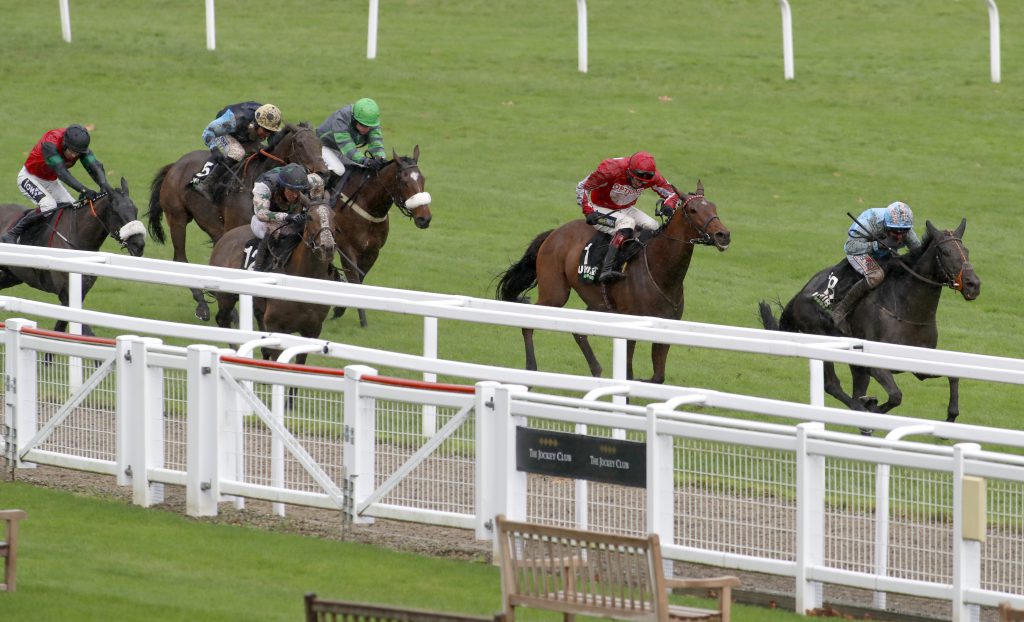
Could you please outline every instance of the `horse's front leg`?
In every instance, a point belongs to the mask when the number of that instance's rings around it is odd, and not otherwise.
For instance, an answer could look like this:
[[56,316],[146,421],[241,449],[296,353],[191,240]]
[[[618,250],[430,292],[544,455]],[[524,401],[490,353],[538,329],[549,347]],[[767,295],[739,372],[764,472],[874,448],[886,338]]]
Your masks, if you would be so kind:
[[650,380],[651,383],[663,384],[665,380],[665,375],[667,363],[667,358],[670,346],[667,344],[651,343],[651,356],[653,368],[653,374]]
[[586,335],[573,333],[573,337],[583,354],[588,364],[592,376],[600,377],[603,370],[601,365],[593,351],[588,338]]
[[848,408],[852,410],[865,410],[860,402],[843,390],[841,382],[836,373],[834,363],[827,361],[823,361],[823,387],[826,393],[841,402]]
[[871,368],[870,374],[883,388],[886,392],[888,397],[887,401],[879,406],[875,412],[886,413],[898,406],[902,403],[902,392],[896,384],[893,374],[888,370],[876,368]]
[[959,399],[959,378],[952,377],[948,377],[949,389],[949,400],[947,410],[947,422],[955,422],[959,414],[959,407],[958,403]]

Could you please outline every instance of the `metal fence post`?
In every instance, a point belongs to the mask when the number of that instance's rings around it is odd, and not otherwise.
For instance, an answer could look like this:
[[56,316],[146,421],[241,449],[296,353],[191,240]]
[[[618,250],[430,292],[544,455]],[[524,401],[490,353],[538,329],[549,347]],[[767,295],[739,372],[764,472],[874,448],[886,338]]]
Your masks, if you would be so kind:
[[796,474],[797,481],[796,570],[796,583],[795,587],[796,611],[801,612],[821,607],[823,598],[821,582],[809,579],[809,568],[820,567],[824,561],[825,468],[825,456],[809,454],[807,450],[809,432],[824,430],[824,424],[816,422],[808,422],[797,425]]
[[22,328],[36,328],[36,322],[19,318],[5,320],[5,421],[10,431],[11,447],[6,448],[8,455],[13,459],[15,468],[35,468],[35,464],[21,461],[22,448],[38,431],[36,365],[37,354],[35,350],[29,350],[22,347]]
[[494,400],[495,388],[501,384],[495,381],[483,381],[476,384],[475,403],[474,407],[475,453],[474,467],[475,475],[475,537],[479,540],[490,540],[494,538],[493,519],[499,512],[496,507],[492,482],[499,477],[495,472],[505,471],[496,461],[481,459],[485,456],[494,456],[496,449],[494,445],[498,437],[493,431],[496,421],[494,415]]
[[189,516],[216,516],[219,497],[219,453],[220,435],[218,422],[220,410],[219,387],[219,356],[217,347],[205,345],[190,345],[187,350],[187,373],[188,395],[187,438],[186,511]]
[[952,618],[954,622],[966,622],[980,619],[980,609],[978,605],[967,603],[965,595],[966,590],[978,590],[981,586],[981,540],[965,537],[965,497],[964,493],[965,461],[967,453],[980,451],[981,445],[974,443],[959,443],[953,446],[954,465],[952,481],[953,491],[953,589]]
[[116,457],[118,462],[117,479],[119,485],[131,485],[133,490],[133,503],[146,507],[164,501],[164,488],[162,483],[149,484],[148,469],[162,467],[164,462],[163,397],[163,374],[161,369],[148,367],[148,347],[163,343],[160,339],[130,335],[117,337],[117,448]]
[[664,405],[652,404],[646,408],[647,426],[646,434],[647,454],[646,475],[647,483],[647,532],[657,533],[664,544],[673,544],[675,540],[674,525],[674,485],[673,470],[674,466],[673,437],[669,435],[658,435],[657,430],[657,408]]
[[363,375],[373,375],[377,373],[376,369],[361,365],[350,365],[345,368],[344,387],[344,447],[343,458],[346,476],[351,483],[351,504],[346,504],[350,509],[352,523],[357,524],[373,524],[374,518],[360,515],[356,510],[373,492],[375,487],[376,415],[376,399],[362,396],[361,389],[361,379]]

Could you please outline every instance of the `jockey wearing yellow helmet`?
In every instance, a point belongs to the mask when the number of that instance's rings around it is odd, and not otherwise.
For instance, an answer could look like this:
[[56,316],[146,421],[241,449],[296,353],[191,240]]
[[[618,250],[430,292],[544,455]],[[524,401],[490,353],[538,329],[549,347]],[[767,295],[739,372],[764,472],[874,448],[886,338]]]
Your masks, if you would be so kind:
[[280,131],[283,125],[281,111],[274,105],[249,101],[231,105],[219,111],[215,119],[209,123],[202,135],[203,142],[211,151],[211,157],[189,183],[191,187],[209,200],[212,200],[212,190],[217,180],[225,173],[230,162],[238,163],[249,153],[253,153],[259,149],[264,139]]

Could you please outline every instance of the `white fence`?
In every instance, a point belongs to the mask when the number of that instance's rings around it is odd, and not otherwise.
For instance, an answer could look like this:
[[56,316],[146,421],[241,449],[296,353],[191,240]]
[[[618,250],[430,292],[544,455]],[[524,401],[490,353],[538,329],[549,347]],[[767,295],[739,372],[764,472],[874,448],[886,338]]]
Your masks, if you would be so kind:
[[[46,464],[107,474],[133,489],[135,502],[144,506],[161,501],[166,485],[183,486],[189,515],[216,515],[219,501],[252,499],[341,510],[358,522],[382,517],[467,528],[488,539],[494,515],[628,533],[659,532],[668,558],[793,577],[799,611],[820,606],[826,584],[875,590],[874,605],[884,606],[887,591],[949,600],[954,620],[969,620],[977,608],[1010,599],[1024,604],[1024,457],[981,450],[980,443],[1024,449],[1024,433],[887,416],[893,439],[878,439],[825,431],[821,422],[842,421],[846,411],[682,387],[660,387],[675,396],[643,407],[599,401],[615,388],[596,388],[581,398],[548,395],[491,380],[464,387],[378,377],[373,368],[352,363],[340,369],[314,369],[246,359],[212,346],[170,347],[153,338],[61,339],[18,318],[6,320],[4,346],[7,456],[21,465]],[[631,440],[645,445],[646,489],[524,473],[516,467],[516,427]],[[815,422],[774,424],[714,416],[720,409]],[[896,439],[907,434],[945,434],[958,443],[951,447]],[[84,376],[77,387],[69,380],[76,365]]]
[[[1024,361],[651,318],[638,318],[276,276],[277,284],[237,279],[238,271],[120,256],[0,246],[0,264],[28,265],[122,279],[229,291],[424,316],[425,356],[384,352],[316,340],[168,323],[0,297],[7,321],[4,337],[6,454],[20,465],[46,464],[107,474],[133,489],[137,504],[159,503],[166,485],[184,486],[189,514],[210,515],[225,498],[241,506],[248,500],[339,509],[358,521],[384,517],[473,529],[483,539],[494,514],[632,533],[659,532],[669,558],[793,577],[800,611],[820,605],[827,584],[874,589],[874,605],[884,606],[887,591],[950,600],[953,620],[967,620],[976,608],[1009,599],[1024,605],[1024,460],[979,447],[1024,448],[1024,432],[860,413],[857,424],[889,432],[885,440],[825,431],[822,424],[849,425],[849,411],[699,389],[498,368],[435,358],[428,339],[437,337],[437,318],[613,337],[810,359],[812,385],[822,359],[1020,384],[1024,381]],[[646,447],[646,489],[526,474],[517,470],[512,443],[516,426],[637,441]],[[19,319],[18,314],[57,317],[136,333],[242,345],[237,353],[207,345],[171,347],[152,337],[67,340]],[[245,358],[260,344],[283,348],[282,360],[312,350],[339,361],[339,369],[309,369]],[[375,365],[468,379],[477,386],[442,386],[375,376]],[[953,447],[902,440],[911,433],[951,439]],[[764,423],[714,416],[717,411],[748,413],[779,422]],[[608,396],[656,402],[645,407],[600,401]],[[547,388],[581,397],[544,395]]]

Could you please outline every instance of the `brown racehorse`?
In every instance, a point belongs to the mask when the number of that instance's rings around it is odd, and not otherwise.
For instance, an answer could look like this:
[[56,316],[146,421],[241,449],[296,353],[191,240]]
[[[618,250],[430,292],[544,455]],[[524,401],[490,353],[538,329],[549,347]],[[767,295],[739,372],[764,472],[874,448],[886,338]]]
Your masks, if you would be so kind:
[[[148,216],[149,227],[154,239],[161,243],[166,240],[161,218],[166,217],[174,249],[173,260],[188,263],[186,252],[186,227],[193,220],[216,242],[225,232],[249,223],[253,214],[252,189],[256,179],[267,170],[288,163],[300,163],[310,171],[326,176],[327,169],[321,155],[321,145],[312,128],[306,122],[297,125],[287,124],[271,150],[251,154],[235,171],[226,173],[225,178],[231,180],[215,205],[186,185],[209,158],[209,151],[201,150],[188,153],[175,162],[160,169],[152,182]],[[209,309],[201,289],[191,289],[196,305],[196,316],[204,321],[209,320]]]
[[[522,295],[535,285],[539,288],[536,304],[555,307],[563,307],[574,289],[590,310],[675,319],[681,319],[684,303],[684,282],[695,244],[713,245],[723,252],[730,244],[730,233],[718,216],[716,205],[705,199],[703,185],[699,181],[696,190],[681,200],[667,223],[645,242],[641,252],[626,265],[624,280],[606,285],[581,283],[578,277],[578,264],[583,249],[594,236],[594,229],[583,220],[575,220],[537,236],[517,263],[511,265],[501,276],[497,288],[498,299],[508,301],[524,301]],[[654,343],[651,348],[653,375],[649,382],[663,383],[669,345]],[[573,334],[595,377],[603,371],[585,335]],[[533,339],[533,329],[523,329],[527,369],[537,370]],[[632,379],[635,341],[627,341],[627,377]]]
[[[374,264],[387,240],[389,232],[389,210],[393,204],[420,229],[427,229],[431,223],[430,194],[424,191],[425,179],[418,166],[419,148],[417,144],[411,158],[397,155],[376,173],[362,167],[352,166],[335,202],[335,234],[343,270],[349,283],[361,283]],[[338,308],[334,317],[342,315],[345,309]],[[365,318],[361,312],[361,322],[365,327]]]
[[[887,276],[879,286],[867,294],[851,312],[849,319],[853,337],[874,341],[929,348],[936,348],[938,339],[936,314],[941,292],[946,287],[959,291],[965,300],[972,301],[980,295],[981,282],[969,260],[969,252],[963,241],[966,223],[964,218],[956,230],[940,230],[926,220],[926,232],[921,247],[898,257],[892,256],[881,260]],[[768,302],[760,301],[759,308],[763,326],[767,329],[825,335],[840,335],[829,314],[815,301],[816,295],[833,287],[832,279],[847,283],[862,278],[844,258],[840,263],[819,272],[787,303],[777,320]],[[825,391],[853,410],[886,413],[900,404],[903,397],[891,370],[851,366],[852,386],[850,394],[845,392],[836,373],[834,363],[826,361],[823,365]],[[949,395],[946,421],[954,422],[959,414],[958,396],[959,378],[948,377]],[[866,395],[872,377],[886,390],[887,401],[879,406],[877,399]],[[922,381],[930,376],[914,373]]]
[[[325,279],[329,279],[331,267],[336,247],[333,231],[335,227],[334,212],[326,204],[313,202],[305,211],[306,220],[301,233],[301,240],[287,259],[276,271],[292,276]],[[253,306],[260,332],[297,333],[304,337],[315,338],[319,336],[329,307],[304,302],[269,299],[255,299]],[[210,265],[225,267],[242,268],[245,244],[254,237],[250,225],[245,225],[228,231],[215,245],[211,255]],[[238,296],[234,294],[219,292],[214,295],[218,306],[216,317],[217,325],[230,328],[234,309]],[[264,357],[275,358],[280,350],[264,349]],[[305,362],[306,356],[302,355],[296,359],[300,364]]]
[[[54,211],[44,225],[39,225],[22,237],[21,244],[91,251],[98,251],[107,237],[114,239],[133,256],[142,256],[145,244],[145,227],[138,219],[137,208],[129,196],[127,181],[122,177],[120,189],[105,186],[97,199],[92,205],[80,203],[75,207]],[[56,294],[63,306],[69,306],[69,275],[65,272],[11,266],[0,269],[0,289],[24,283],[36,289]],[[0,231],[5,231],[26,211],[22,205],[0,205]],[[82,298],[84,298],[96,280],[96,276],[82,275]],[[59,320],[54,330],[66,331],[67,320]],[[91,329],[83,324],[83,334],[92,335]]]

